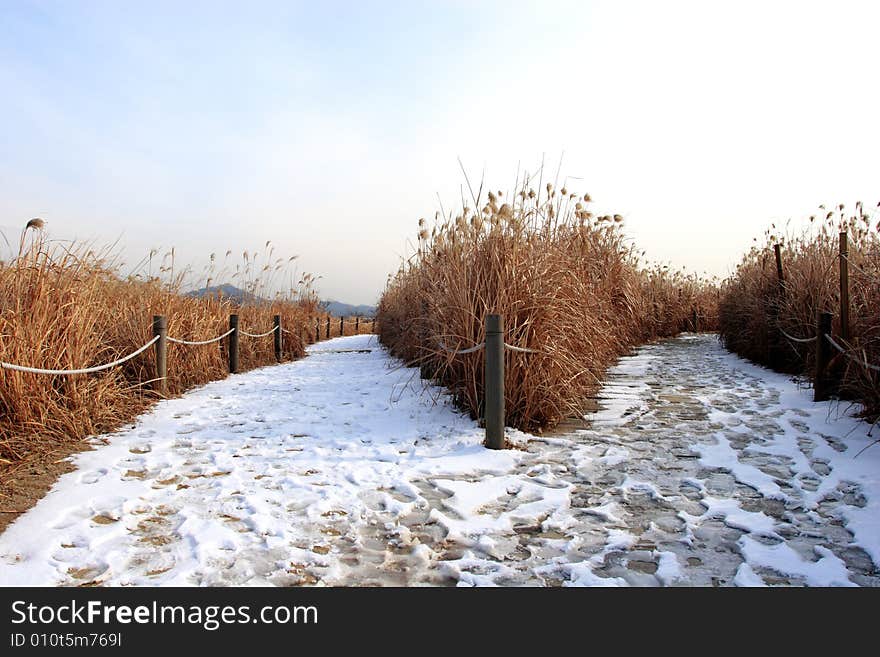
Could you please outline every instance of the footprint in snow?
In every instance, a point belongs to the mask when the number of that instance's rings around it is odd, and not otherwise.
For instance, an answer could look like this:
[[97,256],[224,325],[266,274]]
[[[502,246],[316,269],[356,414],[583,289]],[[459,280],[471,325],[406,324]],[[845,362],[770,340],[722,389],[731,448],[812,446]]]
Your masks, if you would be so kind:
[[63,514],[54,522],[50,526],[51,529],[64,529],[72,527],[92,517],[95,513],[89,508],[82,508],[80,509],[74,509]]
[[95,470],[86,472],[80,475],[78,478],[79,483],[88,484],[94,484],[101,480],[108,472],[107,468],[102,468]]

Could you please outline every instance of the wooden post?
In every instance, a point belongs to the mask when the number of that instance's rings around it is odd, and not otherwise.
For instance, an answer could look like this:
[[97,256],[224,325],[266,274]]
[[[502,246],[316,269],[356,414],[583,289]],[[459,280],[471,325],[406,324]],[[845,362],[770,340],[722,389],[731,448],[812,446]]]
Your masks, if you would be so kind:
[[772,340],[768,340],[768,350],[767,359],[770,364],[784,363],[785,359],[783,353],[787,354],[788,350],[785,346],[785,339],[781,332],[781,328],[779,324],[779,317],[785,289],[784,282],[784,275],[782,263],[781,248],[781,244],[777,243],[773,245],[776,264],[777,278],[777,294],[771,305],[771,315],[773,324],[777,329]]
[[832,314],[825,312],[820,312],[818,316],[816,345],[814,385],[814,401],[824,401],[830,399],[830,380],[828,369],[831,347],[824,335],[831,335],[832,325]]
[[356,316],[355,319],[355,335],[358,335],[359,333],[359,316]]
[[229,373],[237,373],[239,366],[239,316],[236,314],[230,314],[229,325],[230,329],[234,329],[229,336]]
[[160,336],[155,345],[155,354],[157,377],[155,384],[155,389],[161,396],[166,396],[167,392],[167,320],[165,316],[159,315],[153,315],[153,336]]
[[276,362],[281,362],[282,358],[282,344],[281,315],[274,315],[274,325],[275,329],[274,336],[274,347]]
[[503,316],[494,314],[486,316],[485,357],[485,401],[484,405],[485,429],[485,446],[491,449],[504,449],[505,405],[504,376],[504,343]]
[[344,334],[344,316],[340,318],[340,336],[341,338]]
[[848,245],[847,232],[844,231],[839,234],[840,239],[839,248],[839,275],[840,297],[840,336],[844,341],[848,341],[850,337],[850,309],[849,292],[848,269]]
[[329,339],[330,337],[330,324],[331,320],[329,314],[326,319],[326,338]]
[[316,319],[315,341],[315,343],[319,342],[320,340],[320,320]]
[[782,264],[781,251],[781,247],[779,243],[774,244],[774,249],[776,264],[777,274],[777,278],[780,289],[784,287],[784,277]]

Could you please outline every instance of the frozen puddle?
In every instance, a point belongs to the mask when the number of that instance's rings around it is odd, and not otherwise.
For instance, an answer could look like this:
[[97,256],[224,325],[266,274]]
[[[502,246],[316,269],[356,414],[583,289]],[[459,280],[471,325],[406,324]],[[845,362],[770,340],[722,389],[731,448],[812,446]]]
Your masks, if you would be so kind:
[[109,443],[75,457],[77,471],[62,476],[51,492],[0,537],[0,583],[10,585],[733,585],[879,585],[880,576],[880,445],[853,457],[871,442],[867,425],[843,416],[843,408],[810,402],[810,394],[783,377],[746,363],[721,349],[714,336],[688,336],[645,347],[612,370],[590,429],[562,436],[540,437],[510,432],[526,449],[494,452],[481,448],[482,430],[454,410],[441,389],[424,392],[414,370],[401,368],[367,335],[314,344],[309,359],[228,377],[161,404],[131,427],[108,437]]

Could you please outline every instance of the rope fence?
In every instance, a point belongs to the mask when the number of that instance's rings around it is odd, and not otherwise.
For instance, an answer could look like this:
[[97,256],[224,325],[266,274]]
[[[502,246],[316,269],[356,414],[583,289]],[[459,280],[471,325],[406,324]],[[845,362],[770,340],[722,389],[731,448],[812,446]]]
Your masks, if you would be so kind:
[[[235,373],[238,368],[238,334],[257,339],[276,334],[275,345],[276,360],[281,361],[282,348],[281,337],[282,332],[292,336],[293,332],[282,327],[279,314],[274,317],[275,325],[269,331],[253,334],[243,330],[238,325],[238,315],[234,314],[230,316],[230,329],[216,337],[204,340],[188,340],[167,335],[167,323],[164,316],[155,316],[153,326],[154,335],[152,339],[131,353],[111,362],[86,368],[70,369],[53,369],[33,367],[0,361],[0,369],[42,375],[76,375],[96,373],[118,366],[138,356],[152,346],[156,344],[156,359],[159,376],[152,381],[158,382],[160,391],[164,390],[164,382],[167,378],[166,371],[166,342],[188,346],[201,346],[219,342],[225,338],[229,338],[229,356],[230,372]],[[347,318],[346,322],[354,322],[358,328],[362,322],[359,316],[352,320]],[[372,318],[363,322],[374,323],[376,319]],[[306,341],[300,337],[303,343]]]
[[[330,339],[334,334],[341,338],[345,335],[347,327],[354,326],[354,331],[353,335],[361,334],[361,325],[370,324],[373,333],[375,332],[377,321],[375,317],[362,317],[358,315],[353,317],[341,316],[337,317],[327,314],[315,319],[315,342],[319,341],[322,332],[326,339]],[[338,330],[335,326],[338,318]]]
[[843,259],[845,259],[848,264],[854,267],[857,271],[866,276],[871,276],[873,275],[867,272],[850,258],[848,254],[842,254]]
[[538,350],[511,345],[507,343],[504,343],[504,347],[511,350],[516,352],[530,354],[535,354],[540,352]]
[[[265,337],[273,333],[281,327],[279,326],[275,326],[270,330],[264,333],[256,334],[252,334],[239,329],[239,332],[243,335],[253,338],[260,338]],[[230,333],[235,329],[230,329]]]
[[455,355],[462,355],[477,352],[485,347],[485,342],[482,342],[476,345],[469,348],[455,350],[451,349],[441,342],[438,343],[439,348],[448,353]]
[[809,338],[798,338],[789,334],[782,329],[778,328],[779,332],[788,339],[793,342],[800,343],[809,343],[814,342],[817,338],[817,336],[813,336]]
[[97,366],[87,368],[63,370],[36,368],[12,364],[0,361],[0,367],[10,370],[28,373],[48,375],[65,375],[88,374],[106,370],[124,363],[139,355],[158,341],[161,337],[157,335],[143,346],[126,356],[109,363]]
[[[818,312],[815,336],[808,338],[799,338],[789,334],[776,324],[780,334],[793,343],[816,343],[815,352],[815,372],[813,377],[814,401],[824,401],[830,398],[833,390],[838,389],[841,382],[834,380],[841,375],[831,369],[832,354],[829,345],[849,360],[872,372],[880,372],[880,365],[868,363],[864,353],[850,347],[848,343],[851,336],[851,317],[853,312],[850,301],[850,266],[866,277],[876,277],[876,273],[870,273],[854,261],[850,253],[848,231],[844,226],[839,234],[837,261],[838,265],[839,303],[839,339],[846,347],[842,346],[832,335],[832,316],[830,312]],[[777,277],[781,298],[787,293],[781,245],[777,243],[774,247]],[[828,263],[828,274],[833,266],[833,260]]]
[[[454,356],[470,354],[480,351],[484,351],[484,389],[483,414],[485,433],[484,445],[491,449],[504,449],[506,441],[504,432],[505,424],[505,394],[504,390],[505,350],[527,354],[542,353],[538,350],[509,344],[504,341],[504,321],[502,315],[492,314],[485,316],[485,341],[467,348],[451,349],[442,341],[437,342],[438,348]],[[421,378],[430,378],[425,373],[424,367]]]
[[855,357],[834,340],[832,336],[826,333],[824,336],[835,349],[836,349],[848,359],[870,370],[880,372],[880,366],[874,365],[869,363],[865,360],[861,359]]
[[[454,356],[469,354],[479,351],[485,351],[483,415],[486,434],[484,446],[493,449],[503,449],[506,441],[504,433],[505,423],[504,378],[505,365],[504,350],[529,354],[543,353],[539,350],[509,344],[504,341],[504,324],[502,315],[486,315],[486,337],[483,342],[466,348],[452,349],[442,341],[437,342],[438,349]],[[880,372],[880,365],[869,364],[864,357],[858,357],[838,343],[831,334],[832,317],[830,313],[822,312],[817,316],[817,328],[815,336],[803,338],[791,335],[777,326],[781,334],[793,342],[805,344],[816,342],[816,369],[814,381],[814,401],[823,401],[828,399],[834,383],[828,344],[832,346],[847,358],[871,371]],[[428,378],[423,370],[422,378]]]
[[[485,341],[470,348],[454,350],[447,347],[443,342],[438,342],[438,347],[445,352],[455,355],[462,355],[477,352],[485,347]],[[505,342],[503,345],[505,348],[515,352],[530,354],[540,353],[538,350],[516,346]]]
[[170,337],[165,338],[170,342],[185,345],[204,345],[220,341],[221,340],[231,334],[235,329],[233,328],[219,336],[211,339],[199,341],[191,341]]

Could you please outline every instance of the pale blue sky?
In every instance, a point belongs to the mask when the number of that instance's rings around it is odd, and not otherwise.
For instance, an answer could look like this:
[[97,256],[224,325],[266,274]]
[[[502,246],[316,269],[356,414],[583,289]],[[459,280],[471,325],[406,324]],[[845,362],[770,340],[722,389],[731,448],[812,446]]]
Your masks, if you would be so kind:
[[563,174],[584,178],[568,186],[591,193],[600,208],[624,214],[627,232],[652,258],[723,276],[769,221],[806,215],[820,202],[877,202],[880,146],[875,41],[878,12],[871,3],[411,2],[31,2],[0,0],[0,229],[12,237],[31,216],[46,218],[51,235],[122,242],[127,261],[136,262],[152,248],[176,248],[179,259],[201,265],[211,252],[258,250],[270,239],[279,253],[300,255],[300,267],[321,276],[321,295],[353,302],[374,302],[416,230],[416,220],[437,210],[436,193],[450,206],[459,199],[459,155],[476,178],[485,165],[492,187],[510,188],[519,163],[533,170],[545,152],[553,170],[564,150]]

